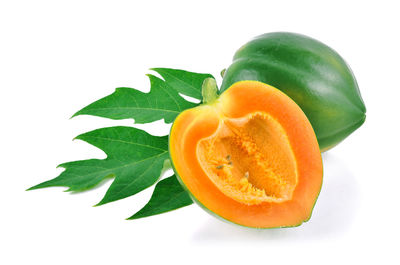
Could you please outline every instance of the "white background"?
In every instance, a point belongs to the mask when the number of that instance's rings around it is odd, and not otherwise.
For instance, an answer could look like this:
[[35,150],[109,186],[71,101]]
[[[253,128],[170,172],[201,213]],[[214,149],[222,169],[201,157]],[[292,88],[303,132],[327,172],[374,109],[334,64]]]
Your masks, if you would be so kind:
[[[1,111],[0,256],[0,264],[178,264],[182,263],[237,264],[363,264],[368,261],[383,264],[399,264],[400,215],[399,198],[400,178],[399,137],[400,67],[399,9],[393,1],[258,1],[98,1],[15,1],[0,1],[0,67]],[[149,84],[145,75],[150,67],[165,67],[212,73],[219,77],[220,70],[228,66],[235,51],[254,36],[271,31],[290,31],[305,34],[320,40],[337,50],[351,66],[357,78],[367,109],[367,119],[364,125],[336,148],[324,155],[324,183],[311,220],[298,228],[263,230],[246,229],[222,222],[209,215],[196,205],[158,216],[132,221],[123,220],[144,205],[151,195],[152,188],[135,196],[99,207],[91,207],[101,199],[110,182],[92,191],[76,194],[63,193],[64,188],[52,188],[27,192],[26,188],[56,176],[62,171],[55,166],[61,162],[105,156],[102,152],[81,141],[70,141],[78,134],[100,127],[115,125],[132,125],[132,120],[116,121],[86,116],[68,119],[74,112],[93,101],[111,93],[119,86],[129,86],[148,92]],[[162,135],[168,133],[168,127],[160,121],[148,126],[140,126],[153,134]]]

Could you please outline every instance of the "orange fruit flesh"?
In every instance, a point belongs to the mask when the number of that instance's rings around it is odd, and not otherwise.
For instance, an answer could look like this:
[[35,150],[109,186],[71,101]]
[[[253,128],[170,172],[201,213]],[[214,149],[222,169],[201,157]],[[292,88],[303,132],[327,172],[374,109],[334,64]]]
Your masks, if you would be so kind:
[[217,131],[212,135],[200,141],[197,148],[198,159],[203,169],[215,185],[226,195],[239,202],[249,205],[259,204],[263,202],[282,202],[291,199],[297,182],[296,163],[285,132],[280,124],[267,114],[262,112],[256,112],[241,118],[231,119],[227,118],[221,121]]

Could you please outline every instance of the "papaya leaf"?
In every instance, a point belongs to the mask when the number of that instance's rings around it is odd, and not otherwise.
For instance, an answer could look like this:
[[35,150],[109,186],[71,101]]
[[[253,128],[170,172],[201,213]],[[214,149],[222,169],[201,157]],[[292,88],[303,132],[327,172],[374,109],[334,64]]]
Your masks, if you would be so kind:
[[149,202],[140,210],[132,216],[128,218],[128,220],[141,218],[159,214],[167,212],[186,206],[191,205],[193,202],[188,194],[182,187],[178,181],[175,175],[174,175],[158,182],[154,190],[151,198]]
[[215,78],[211,74],[207,74],[195,73],[182,70],[175,69],[161,68],[154,68],[150,69],[161,75],[166,82],[177,91],[183,94],[197,99],[202,100],[201,90],[203,82],[206,78]]
[[168,136],[153,136],[139,129],[128,127],[119,126],[115,127],[102,128],[79,135],[76,138],[84,141],[97,147],[105,152],[108,158],[104,159],[93,159],[70,162],[59,165],[65,169],[59,176],[53,179],[31,187],[30,190],[55,186],[62,186],[69,187],[68,191],[83,191],[92,188],[97,185],[106,178],[114,178],[114,180],[103,198],[98,204],[99,205],[118,200],[135,194],[143,190],[152,185],[157,181],[161,174],[165,160],[169,159],[168,152]]
[[103,117],[117,120],[124,119],[133,118],[136,123],[147,123],[162,119],[167,123],[171,123],[179,113],[186,109],[195,107],[197,104],[185,100],[179,93],[201,99],[201,89],[203,80],[212,75],[206,74],[199,74],[181,70],[162,68],[154,68],[153,70],[159,73],[165,80],[165,81],[153,75],[148,75],[151,85],[150,93],[145,93],[131,88],[123,87],[118,88],[110,95],[98,100],[75,113],[72,117],[80,115],[90,115]]
[[[57,177],[27,189],[31,190],[57,186],[68,187],[68,191],[76,192],[90,190],[109,177],[114,179],[103,198],[97,205],[100,205],[128,197],[141,191],[156,183],[169,161],[168,146],[168,136],[153,136],[139,129],[128,127],[118,126],[98,129],[75,137],[93,145],[104,151],[107,155],[107,159],[92,159],[69,162],[58,166],[66,169]],[[182,70],[162,68],[153,68],[163,79],[157,77],[153,75],[148,75],[151,86],[149,93],[144,93],[132,88],[123,87],[117,88],[115,92],[90,104],[74,114],[72,117],[80,115],[90,115],[118,120],[123,119],[134,119],[135,123],[147,123],[162,119],[167,123],[171,123],[181,111],[199,105],[184,99],[180,94],[202,100],[202,84],[206,78],[212,78],[212,75],[195,73]],[[169,211],[192,204],[190,197],[182,188],[174,176],[160,181],[156,186],[152,196],[147,205],[128,219],[136,219]]]

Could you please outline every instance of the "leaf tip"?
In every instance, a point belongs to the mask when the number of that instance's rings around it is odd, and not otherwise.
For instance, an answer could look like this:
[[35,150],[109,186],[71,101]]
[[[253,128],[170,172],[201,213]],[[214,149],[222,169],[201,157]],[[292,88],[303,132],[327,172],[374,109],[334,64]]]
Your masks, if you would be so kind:
[[69,119],[71,119],[77,116],[79,116],[85,114],[83,110],[85,110],[85,108],[82,109],[74,113]]
[[72,141],[78,140],[82,140],[85,141],[84,136],[84,135],[88,133],[84,133],[79,135],[78,135],[73,138]]
[[31,187],[30,187],[24,191],[28,191],[35,190],[47,187],[49,187],[43,184],[47,182],[43,182],[41,183],[40,183]]
[[107,201],[104,201],[104,197],[103,199],[94,205],[92,206],[94,207],[98,207],[103,205],[107,203]]
[[158,74],[162,77],[164,78],[163,74],[163,70],[166,68],[156,67],[152,67],[154,68],[149,68],[149,70],[154,72]]
[[75,113],[68,119],[71,119],[79,115],[79,111]]
[[26,189],[25,190],[25,191],[29,191],[37,189],[36,186],[31,186],[33,187],[30,187]]
[[127,220],[129,220],[127,221],[132,220],[139,219],[141,217],[137,217],[136,214],[133,215],[127,218],[124,219]]
[[64,168],[65,170],[65,164],[67,163],[63,163],[58,165],[57,164],[56,168]]
[[97,203],[98,204],[93,205],[93,207],[96,207],[101,206],[109,202],[110,201],[106,201],[104,198]]

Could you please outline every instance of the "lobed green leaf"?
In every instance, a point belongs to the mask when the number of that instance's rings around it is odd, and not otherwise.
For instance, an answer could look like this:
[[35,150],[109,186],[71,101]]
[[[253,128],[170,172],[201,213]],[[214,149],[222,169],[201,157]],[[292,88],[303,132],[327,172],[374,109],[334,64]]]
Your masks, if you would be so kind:
[[166,123],[171,123],[179,113],[186,109],[195,107],[197,104],[185,100],[178,94],[181,93],[201,100],[201,89],[204,79],[212,75],[206,74],[199,74],[181,70],[162,68],[154,68],[153,70],[160,74],[166,80],[163,80],[153,75],[148,75],[151,85],[150,93],[144,93],[135,89],[124,87],[118,88],[110,95],[98,100],[75,113],[72,117],[80,115],[90,115],[108,118],[117,120],[124,119],[133,118],[136,123],[149,123],[160,119],[164,119]]
[[[168,136],[157,137],[135,128],[118,126],[99,129],[85,133],[76,137],[103,150],[107,154],[107,159],[92,159],[70,162],[58,165],[66,169],[57,177],[29,188],[29,190],[58,186],[68,187],[68,191],[83,191],[93,188],[107,178],[115,178],[103,198],[97,205],[101,205],[133,195],[153,185],[159,178],[169,157],[168,150]],[[150,93],[144,93],[135,89],[124,87],[118,88],[111,94],[90,104],[74,114],[73,116],[84,115],[91,115],[118,120],[132,118],[137,123],[147,123],[162,119],[167,123],[171,123],[179,113],[186,109],[195,107],[199,104],[186,101],[180,94],[202,100],[202,84],[206,78],[212,77],[212,75],[195,73],[182,70],[162,68],[153,68],[163,79],[157,77],[153,75],[148,75],[151,85]],[[169,211],[192,204],[192,201],[186,191],[184,191],[174,175],[161,181],[157,184],[150,200],[147,205],[128,219],[136,219]]]
[[160,137],[151,135],[141,130],[135,128],[119,126],[99,129],[80,135],[76,138],[87,142],[95,146],[104,151],[107,155],[107,159],[92,159],[65,163],[60,166],[66,169],[59,176],[53,179],[31,187],[29,190],[55,186],[62,186],[69,187],[68,191],[83,191],[92,188],[97,185],[106,178],[115,178],[102,200],[97,204],[99,205],[118,200],[135,194],[154,184],[160,176],[165,160],[169,159],[168,152],[168,137],[164,136]]

